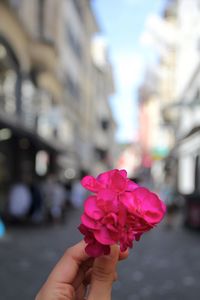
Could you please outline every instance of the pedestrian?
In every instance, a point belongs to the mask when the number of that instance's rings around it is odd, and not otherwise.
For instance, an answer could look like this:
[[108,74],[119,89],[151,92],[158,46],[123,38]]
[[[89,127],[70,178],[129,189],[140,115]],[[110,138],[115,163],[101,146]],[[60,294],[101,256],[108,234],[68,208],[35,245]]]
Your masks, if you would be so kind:
[[116,269],[118,260],[127,258],[128,254],[127,252],[121,253],[117,245],[112,246],[110,255],[99,257],[95,259],[89,257],[85,251],[85,242],[83,241],[68,249],[52,271],[47,280],[37,295],[35,300],[57,300],[61,299],[65,300],[81,299],[94,300],[110,300],[113,281],[116,280]]
[[31,194],[32,200],[32,201],[29,213],[30,218],[33,223],[38,224],[42,222],[44,218],[43,207],[43,199],[41,191],[39,186],[36,181],[32,181],[29,186]]
[[27,219],[30,209],[32,201],[31,193],[29,187],[25,182],[21,181],[22,182],[18,182],[12,186],[9,192],[8,201],[8,213],[12,220],[17,221],[23,221]]
[[73,181],[71,191],[70,198],[70,202],[73,208],[78,209],[82,207],[83,205],[83,203],[87,195],[87,193],[85,189],[83,187],[81,183],[81,179],[86,175],[86,172],[82,170],[81,169],[79,176]]
[[0,216],[0,238],[2,238],[5,234],[6,231],[5,226],[2,219],[1,218]]
[[176,200],[174,191],[172,178],[171,178],[168,176],[166,176],[165,181],[162,185],[160,192],[161,197],[163,200],[165,204],[167,209],[165,219],[165,224],[167,229],[171,229],[174,227],[176,214],[177,212],[177,205],[175,200]]
[[46,214],[50,220],[56,223],[60,221],[62,221],[65,203],[66,201],[66,192],[64,187],[60,181],[56,179],[56,175],[52,174],[50,175],[49,175],[47,179],[43,185],[43,190],[44,202],[46,213]]
[[51,211],[51,215],[54,222],[61,222],[63,218],[64,209],[66,200],[66,193],[65,189],[63,185],[59,180],[55,181],[54,186],[52,193],[52,198]]

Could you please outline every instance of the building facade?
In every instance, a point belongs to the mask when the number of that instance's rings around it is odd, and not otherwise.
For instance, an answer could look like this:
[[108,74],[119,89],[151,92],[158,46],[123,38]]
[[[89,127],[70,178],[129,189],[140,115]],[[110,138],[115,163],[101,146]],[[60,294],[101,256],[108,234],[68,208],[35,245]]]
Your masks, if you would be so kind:
[[[0,151],[0,193],[4,198],[11,183],[26,177],[44,176],[51,172],[56,172],[62,179],[74,177],[82,168],[94,174],[95,164],[99,161],[96,152],[96,117],[99,112],[103,102],[106,119],[111,124],[108,130],[103,130],[103,139],[99,143],[101,147],[105,147],[106,141],[113,140],[114,132],[112,115],[109,107],[108,98],[111,93],[112,81],[99,87],[99,81],[107,83],[108,75],[112,78],[111,66],[108,62],[109,72],[105,71],[97,77],[97,70],[94,64],[91,48],[92,38],[99,30],[91,5],[90,1],[64,0],[57,1],[51,0],[8,0],[0,2]],[[97,96],[96,90],[104,98],[101,102]],[[112,165],[105,162],[104,169]],[[103,126],[100,121],[99,127]]]
[[[157,117],[161,122],[156,125],[163,133],[164,141],[168,141],[168,148],[169,152],[164,161],[164,165],[163,173],[165,173],[166,177],[171,178],[172,188],[183,195],[199,194],[199,155],[200,151],[199,136],[200,115],[199,88],[200,60],[199,51],[200,29],[200,4],[198,0],[169,0],[166,4],[159,26],[154,34],[158,37],[157,44],[161,50],[158,54],[159,62],[155,68],[157,69],[158,79],[156,86],[156,98],[158,99],[159,107]],[[150,101],[151,95],[151,91],[147,93],[148,104]],[[160,28],[162,28],[162,35],[159,35]],[[146,104],[146,110],[150,110]]]

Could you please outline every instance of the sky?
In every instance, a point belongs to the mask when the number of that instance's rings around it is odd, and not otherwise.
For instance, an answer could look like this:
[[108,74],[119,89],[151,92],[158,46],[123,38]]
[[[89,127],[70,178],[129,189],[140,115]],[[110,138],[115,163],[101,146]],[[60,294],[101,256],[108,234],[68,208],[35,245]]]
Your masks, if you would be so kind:
[[147,30],[150,20],[154,20],[156,15],[160,15],[167,0],[93,0],[94,10],[103,35],[106,39],[108,45],[110,61],[111,61],[113,68],[115,87],[115,92],[110,101],[111,106],[117,125],[117,131],[116,138],[118,142],[123,143],[131,142],[135,140],[137,135],[137,88],[141,82],[147,65],[152,65],[156,59],[155,51],[144,43],[142,38]]

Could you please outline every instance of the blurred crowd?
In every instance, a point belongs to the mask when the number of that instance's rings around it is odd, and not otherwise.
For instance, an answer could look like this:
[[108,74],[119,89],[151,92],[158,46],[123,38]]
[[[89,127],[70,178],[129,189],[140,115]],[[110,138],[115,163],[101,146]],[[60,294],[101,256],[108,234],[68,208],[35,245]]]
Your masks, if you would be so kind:
[[7,202],[4,211],[4,219],[6,223],[18,224],[25,224],[29,223],[33,224],[56,223],[61,223],[65,221],[66,213],[72,209],[80,209],[86,196],[86,192],[80,183],[81,176],[75,179],[64,182],[58,179],[55,174],[50,174],[44,179],[39,181],[33,180],[29,177],[25,177],[11,185],[8,195]]
[[[65,222],[67,214],[74,209],[82,209],[84,201],[87,197],[88,193],[81,184],[81,180],[87,173],[81,169],[75,178],[62,180],[59,177],[56,173],[49,173],[45,178],[35,179],[31,176],[21,176],[21,179],[15,182],[10,186],[1,216],[5,224],[54,224]],[[166,205],[167,210],[164,220],[164,224],[167,229],[172,229],[178,226],[188,225],[194,228],[199,228],[199,219],[198,208],[194,198],[194,196],[189,200],[180,193],[179,193],[174,185],[174,178],[167,172],[163,172],[163,177],[161,181],[159,181],[157,171],[155,176],[153,168],[148,168],[140,167],[134,176],[130,177],[131,180],[157,193],[162,200]],[[0,223],[0,231],[4,232],[3,222]]]

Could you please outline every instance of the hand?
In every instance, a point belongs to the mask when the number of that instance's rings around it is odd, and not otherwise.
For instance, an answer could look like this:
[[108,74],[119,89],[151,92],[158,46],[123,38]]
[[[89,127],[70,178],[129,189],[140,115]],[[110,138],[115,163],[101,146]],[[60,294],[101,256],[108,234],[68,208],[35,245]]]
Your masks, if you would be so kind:
[[113,281],[116,280],[116,268],[118,260],[124,259],[128,256],[128,252],[121,253],[117,245],[112,246],[110,255],[99,257],[95,259],[89,258],[85,251],[85,242],[83,241],[68,249],[52,271],[47,280],[34,300],[85,300],[83,299],[92,300],[110,300]]

